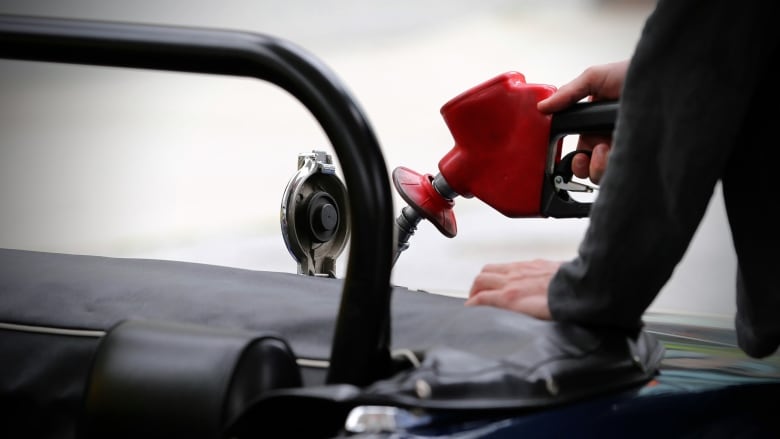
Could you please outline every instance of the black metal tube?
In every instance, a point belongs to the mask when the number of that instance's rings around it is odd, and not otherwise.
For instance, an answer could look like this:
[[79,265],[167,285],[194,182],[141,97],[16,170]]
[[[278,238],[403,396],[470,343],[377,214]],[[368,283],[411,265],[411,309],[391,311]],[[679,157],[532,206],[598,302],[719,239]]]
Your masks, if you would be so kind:
[[265,35],[245,32],[107,22],[10,16],[0,16],[0,57],[11,59],[135,68],[252,77],[276,84],[296,97],[313,115],[325,131],[342,165],[350,203],[353,229],[341,303],[332,345],[328,382],[364,385],[381,377],[390,368],[390,276],[394,251],[394,224],[391,191],[384,160],[377,140],[363,112],[334,73],[316,58],[292,43]]
[[408,249],[409,245],[408,241],[415,232],[418,225],[422,219],[422,216],[410,206],[405,206],[396,219],[397,242],[395,254],[393,260],[393,265],[395,263],[402,252]]

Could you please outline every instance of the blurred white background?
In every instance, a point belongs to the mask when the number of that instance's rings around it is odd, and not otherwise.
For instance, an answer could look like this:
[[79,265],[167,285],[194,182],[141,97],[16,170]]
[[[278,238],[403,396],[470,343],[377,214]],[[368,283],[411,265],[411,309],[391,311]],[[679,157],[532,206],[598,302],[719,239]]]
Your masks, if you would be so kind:
[[[263,270],[296,272],[296,264],[287,251],[280,232],[279,211],[283,189],[296,170],[297,153],[317,149],[333,151],[315,120],[294,98],[272,85],[252,79],[0,60],[0,247],[131,257],[176,259]],[[562,85],[590,65],[629,57],[653,1],[407,0],[390,2],[347,0],[309,1],[58,1],[0,1],[0,13],[222,28],[263,33],[290,40],[314,54],[335,71],[364,109],[380,141],[389,172],[399,165],[435,175],[439,159],[452,147],[452,139],[439,113],[441,105],[463,91],[508,70],[520,71],[532,83]],[[457,199],[458,237],[447,239],[423,221],[394,268],[394,284],[464,297],[483,264],[533,258],[571,258],[587,225],[587,219],[508,219],[476,199]],[[719,189],[686,257],[652,308],[727,315],[734,313],[735,258]],[[342,254],[338,267],[342,274],[348,255]],[[404,204],[396,197],[397,213]]]

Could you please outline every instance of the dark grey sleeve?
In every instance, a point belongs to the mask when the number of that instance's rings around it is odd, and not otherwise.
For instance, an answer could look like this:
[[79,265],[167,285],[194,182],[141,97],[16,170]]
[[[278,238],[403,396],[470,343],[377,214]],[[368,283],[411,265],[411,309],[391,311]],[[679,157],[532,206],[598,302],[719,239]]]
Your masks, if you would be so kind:
[[[744,2],[661,0],[646,23],[627,72],[608,168],[591,211],[590,223],[575,259],[563,265],[550,284],[549,293],[551,313],[556,320],[571,321],[594,325],[635,328],[641,325],[641,316],[667,281],[684,254],[704,214],[717,182],[723,177],[732,155],[738,151],[754,96],[759,91],[762,74],[772,65],[772,55],[777,45],[777,2],[748,1]],[[765,166],[777,167],[777,162]]]

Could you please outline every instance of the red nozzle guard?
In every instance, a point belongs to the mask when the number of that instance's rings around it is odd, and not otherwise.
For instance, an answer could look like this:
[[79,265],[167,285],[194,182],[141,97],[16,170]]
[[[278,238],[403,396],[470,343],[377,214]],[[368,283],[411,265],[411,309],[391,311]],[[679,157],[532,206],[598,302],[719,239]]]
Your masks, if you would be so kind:
[[540,113],[536,107],[538,102],[552,94],[556,89],[552,85],[527,84],[523,75],[517,72],[507,72],[468,90],[449,101],[440,109],[456,145],[439,161],[439,170],[449,185],[455,192],[467,198],[476,197],[508,217],[532,217],[541,215],[541,200],[550,134],[551,116]]
[[404,167],[399,167],[394,169],[392,176],[393,183],[396,189],[405,202],[424,218],[431,222],[443,234],[450,239],[457,235],[457,227],[453,209],[454,201],[445,198],[438,193],[432,184],[433,176],[429,174],[421,174]]

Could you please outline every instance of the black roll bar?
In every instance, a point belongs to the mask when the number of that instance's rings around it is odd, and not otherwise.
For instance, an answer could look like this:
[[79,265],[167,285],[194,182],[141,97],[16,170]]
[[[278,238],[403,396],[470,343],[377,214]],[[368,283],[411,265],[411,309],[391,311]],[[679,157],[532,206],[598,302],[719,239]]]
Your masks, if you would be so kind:
[[0,58],[34,61],[80,64],[252,77],[273,83],[295,96],[314,116],[326,133],[342,165],[350,206],[359,207],[350,209],[352,232],[348,262],[339,311],[334,332],[327,382],[365,385],[385,376],[390,368],[390,279],[394,241],[393,206],[386,165],[377,140],[364,113],[334,73],[315,57],[288,41],[257,33],[210,29],[36,17],[0,16]]

